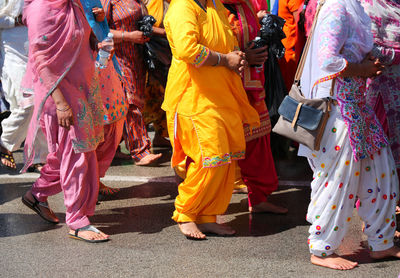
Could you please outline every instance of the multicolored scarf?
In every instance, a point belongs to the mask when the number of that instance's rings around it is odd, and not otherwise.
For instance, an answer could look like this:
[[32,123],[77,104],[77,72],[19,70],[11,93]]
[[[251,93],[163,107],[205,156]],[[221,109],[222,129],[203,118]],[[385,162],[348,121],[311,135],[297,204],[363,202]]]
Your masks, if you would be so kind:
[[[96,21],[96,20],[92,11],[94,7],[102,8],[102,4],[101,4],[100,0],[80,0],[87,20],[92,29],[93,32],[98,40],[101,41],[105,39],[110,31],[109,27],[107,23],[107,20],[105,19],[101,22]],[[114,55],[112,59],[113,61],[114,67],[118,74],[121,76],[121,70],[118,62],[115,55]]]
[[393,0],[363,0],[363,5],[365,10],[370,17],[372,21],[372,32],[374,36],[376,43],[383,46],[398,49],[400,49],[400,2]]

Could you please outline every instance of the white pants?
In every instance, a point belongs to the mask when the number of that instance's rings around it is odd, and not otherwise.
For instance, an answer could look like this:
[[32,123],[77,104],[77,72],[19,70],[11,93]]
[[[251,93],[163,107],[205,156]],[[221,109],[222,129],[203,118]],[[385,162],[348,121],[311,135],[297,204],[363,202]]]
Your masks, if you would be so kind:
[[[1,78],[2,86],[5,98],[10,105],[11,115],[2,121],[2,128],[3,132],[0,139],[0,144],[8,150],[12,152],[20,148],[23,141],[25,140],[33,112],[33,106],[23,107],[24,98],[20,88],[22,79],[25,73],[28,51],[27,47],[28,41],[27,28],[23,26],[4,30],[1,32],[2,44],[1,53],[3,56],[3,65],[1,73]],[[37,140],[38,144],[35,148],[36,152],[34,163],[44,162],[48,153],[46,140],[41,131],[42,140]]]
[[370,249],[376,251],[385,250],[393,246],[393,239],[396,228],[395,209],[398,197],[398,180],[394,160],[390,148],[383,148],[371,157],[356,162],[353,156],[348,135],[347,127],[337,107],[330,115],[321,144],[321,149],[317,152],[309,150],[306,155],[314,172],[314,178],[311,184],[312,192],[306,220],[312,224],[309,230],[309,247],[312,254],[323,257],[332,254],[340,245],[345,235],[352,217],[355,203],[357,198],[361,201],[358,211],[359,215],[365,223],[365,228],[364,232],[367,236]]

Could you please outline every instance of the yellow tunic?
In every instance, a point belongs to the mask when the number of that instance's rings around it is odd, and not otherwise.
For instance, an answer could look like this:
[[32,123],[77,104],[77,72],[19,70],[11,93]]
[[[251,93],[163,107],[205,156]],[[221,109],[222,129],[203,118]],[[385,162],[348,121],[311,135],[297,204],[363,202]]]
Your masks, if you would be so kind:
[[146,0],[144,1],[143,1],[147,8],[149,14],[153,16],[156,20],[156,23],[153,25],[156,27],[160,27],[164,26],[162,24],[165,13],[168,8],[169,2],[170,1],[160,0]]
[[[193,0],[172,0],[164,21],[164,25],[173,55],[172,63],[169,72],[164,102],[162,106],[169,116],[168,122],[171,141],[178,141],[180,138],[174,138],[174,116],[176,112],[179,116],[189,117],[197,131],[197,135],[202,155],[203,167],[212,167],[230,163],[232,159],[238,159],[243,158],[245,145],[243,128],[240,123],[247,123],[253,126],[259,125],[259,117],[257,112],[249,103],[239,75],[225,67],[219,66],[201,66],[208,56],[210,50],[222,53],[228,53],[237,49],[237,41],[231,29],[227,19],[225,9],[219,0],[207,0],[207,13]],[[173,142],[174,150],[172,161],[173,166],[182,161],[185,155],[181,142]]]
[[210,50],[226,53],[233,51],[237,46],[237,42],[229,26],[223,5],[217,0],[208,0],[206,12],[192,0],[172,0],[164,21],[164,25],[173,55],[172,63],[169,73],[164,102],[162,107],[167,113],[168,130],[173,147],[172,166],[176,166],[186,159],[186,176],[183,182],[178,187],[179,194],[176,199],[173,219],[178,222],[194,222],[198,224],[216,221],[216,215],[224,213],[229,203],[233,188],[236,164],[234,160],[244,158],[245,144],[243,122],[256,126],[259,122],[258,112],[250,106],[239,75],[222,66],[200,66],[208,57]]

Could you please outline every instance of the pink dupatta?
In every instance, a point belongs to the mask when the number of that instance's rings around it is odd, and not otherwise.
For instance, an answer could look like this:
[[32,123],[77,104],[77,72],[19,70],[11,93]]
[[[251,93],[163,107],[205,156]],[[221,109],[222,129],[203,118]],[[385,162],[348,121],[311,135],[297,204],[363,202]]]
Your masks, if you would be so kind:
[[[38,130],[40,127],[40,121],[44,112],[54,113],[56,107],[46,102],[51,94],[67,74],[75,63],[80,53],[85,34],[84,22],[85,18],[81,9],[80,3],[69,0],[25,0],[24,21],[28,27],[29,49],[29,57],[26,74],[24,78],[22,87],[27,88],[24,93],[29,93],[33,88],[34,94],[34,112],[31,123],[25,143],[25,151],[26,163],[21,172],[26,171],[27,167],[31,164],[34,156],[34,144]],[[79,106],[80,96],[66,93],[64,96],[76,117],[81,109]],[[78,129],[82,129],[82,124],[74,118],[74,122],[76,126],[74,134],[80,140],[90,140],[90,133],[80,133]],[[78,150],[74,148],[75,152],[84,152],[85,149]],[[89,128],[93,129],[97,121]]]

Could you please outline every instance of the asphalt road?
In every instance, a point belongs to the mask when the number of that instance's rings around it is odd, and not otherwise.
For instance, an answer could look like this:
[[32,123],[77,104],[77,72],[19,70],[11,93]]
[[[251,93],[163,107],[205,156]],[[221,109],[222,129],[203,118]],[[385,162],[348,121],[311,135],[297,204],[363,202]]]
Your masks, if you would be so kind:
[[[281,186],[271,197],[272,201],[289,207],[289,213],[284,216],[268,214],[248,214],[246,204],[246,195],[233,195],[230,205],[225,215],[221,216],[218,220],[232,226],[237,232],[236,237],[210,237],[205,241],[190,241],[180,234],[178,228],[171,219],[177,189],[174,174],[169,165],[169,152],[165,151],[164,160],[158,167],[138,167],[127,161],[115,161],[104,179],[106,185],[122,188],[115,197],[100,202],[97,207],[96,215],[91,218],[92,223],[111,236],[111,242],[96,244],[91,244],[67,238],[68,230],[64,222],[57,225],[48,224],[21,203],[20,198],[39,174],[31,173],[22,175],[0,168],[0,277],[206,277],[398,277],[400,270],[400,262],[395,260],[385,261],[375,261],[371,260],[365,247],[365,238],[361,231],[362,222],[356,216],[351,224],[351,228],[339,251],[340,254],[360,262],[360,266],[353,270],[344,272],[331,270],[311,265],[309,261],[309,253],[307,245],[307,235],[308,225],[305,219],[309,196],[310,171],[304,161],[279,161],[277,168],[280,175]],[[65,215],[62,194],[49,198],[49,203],[61,220]],[[22,165],[22,155],[20,151],[15,156],[20,168]]]

